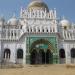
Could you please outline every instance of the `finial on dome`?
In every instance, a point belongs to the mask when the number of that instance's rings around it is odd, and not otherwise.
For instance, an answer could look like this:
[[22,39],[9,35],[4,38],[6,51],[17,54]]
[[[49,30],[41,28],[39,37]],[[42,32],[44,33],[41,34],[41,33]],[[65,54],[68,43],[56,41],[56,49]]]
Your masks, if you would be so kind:
[[16,18],[16,16],[14,12],[13,14],[13,18]]
[[56,10],[56,8],[53,9]]
[[21,7],[21,12],[23,8],[21,5],[20,9]]
[[64,21],[65,17],[64,14],[62,18]]

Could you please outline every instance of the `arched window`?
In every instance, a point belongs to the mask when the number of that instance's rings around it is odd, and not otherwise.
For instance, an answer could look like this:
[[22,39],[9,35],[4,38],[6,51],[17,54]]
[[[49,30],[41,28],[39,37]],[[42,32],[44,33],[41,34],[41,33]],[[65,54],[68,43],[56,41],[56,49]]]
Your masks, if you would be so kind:
[[29,32],[29,27],[26,28],[27,32]]
[[74,58],[75,58],[75,48],[72,48],[71,51],[71,57]]
[[17,52],[17,58],[19,59],[23,59],[23,50],[22,49],[18,49]]
[[13,35],[13,30],[11,33],[12,37]]
[[32,33],[32,29],[31,27],[31,31]]
[[46,26],[46,32],[48,32],[48,28]]
[[59,54],[60,58],[65,58],[65,50],[64,49],[60,49]]
[[10,49],[6,48],[4,51],[4,58],[8,59],[9,57],[10,59],[10,53],[11,55]]
[[29,29],[27,29],[27,32],[29,32]]
[[44,28],[42,31],[44,32]]
[[38,32],[40,32],[40,28],[39,27],[37,28]]
[[47,31],[48,33],[48,28]]
[[40,29],[37,31],[40,32]]

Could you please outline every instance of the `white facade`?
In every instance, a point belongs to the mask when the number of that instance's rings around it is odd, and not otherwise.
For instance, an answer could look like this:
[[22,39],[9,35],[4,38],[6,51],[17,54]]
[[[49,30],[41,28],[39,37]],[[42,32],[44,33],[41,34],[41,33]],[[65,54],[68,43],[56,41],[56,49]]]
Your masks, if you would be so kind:
[[[75,25],[71,23],[67,20],[64,17],[62,20],[58,19],[56,11],[56,9],[50,10],[46,8],[42,9],[42,7],[39,8],[38,5],[36,8],[36,6],[32,8],[30,3],[29,8],[26,9],[22,8],[20,14],[20,18],[18,19],[17,20],[14,14],[13,16],[7,23],[3,17],[0,18],[0,62],[2,62],[2,60],[6,62],[17,63],[21,63],[26,64],[26,55],[27,55],[26,53],[27,47],[26,43],[27,37],[33,36],[35,37],[39,36],[37,37],[48,37],[52,35],[55,35],[57,39],[57,43],[58,53],[57,51],[59,58],[59,62],[70,63],[75,63],[74,57],[75,58],[74,54],[72,54],[71,49],[75,50]],[[23,59],[22,57],[18,59],[17,56],[17,51],[18,49],[22,49],[23,51]],[[61,59],[61,62],[60,60],[59,51],[60,49],[64,49],[65,53],[65,57]],[[7,52],[4,50],[9,49],[10,51],[11,52],[7,51]],[[33,6],[33,2],[36,3],[38,3],[33,1],[32,4]]]

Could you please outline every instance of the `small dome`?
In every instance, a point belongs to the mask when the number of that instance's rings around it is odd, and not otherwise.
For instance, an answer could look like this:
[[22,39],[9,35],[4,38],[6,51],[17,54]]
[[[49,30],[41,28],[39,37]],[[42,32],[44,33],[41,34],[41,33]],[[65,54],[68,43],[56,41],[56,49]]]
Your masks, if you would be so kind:
[[63,26],[69,26],[70,24],[70,22],[66,19],[64,19],[60,21],[60,24]]
[[17,25],[18,23],[18,21],[14,15],[12,18],[8,20],[8,24],[13,25]]
[[45,10],[45,8],[48,12],[49,11],[48,7],[44,2],[40,1],[33,1],[28,5],[28,9],[41,9]]

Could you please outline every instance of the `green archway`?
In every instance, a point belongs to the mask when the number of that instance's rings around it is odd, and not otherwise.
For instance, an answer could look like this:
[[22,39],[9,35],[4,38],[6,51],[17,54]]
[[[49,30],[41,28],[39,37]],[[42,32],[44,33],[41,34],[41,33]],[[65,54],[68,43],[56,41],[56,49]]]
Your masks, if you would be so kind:
[[[40,48],[44,47],[44,50],[46,48],[51,50],[51,53],[52,51],[53,53],[52,49],[53,51],[54,49],[54,48],[51,43],[47,40],[43,39],[39,39],[35,41],[31,44],[30,52],[35,48],[37,47],[35,46],[39,46],[36,48],[40,47]],[[43,45],[44,46],[42,46],[42,45]]]
[[[56,64],[59,63],[59,54],[58,54],[58,46],[57,46],[58,44],[57,44],[57,38],[54,35],[52,36],[50,35],[50,37],[29,36],[29,37],[28,36],[26,41],[26,62],[27,64],[30,64],[32,59],[31,58],[31,53],[34,53],[32,55],[34,54],[36,58],[38,58],[38,60],[40,60],[40,62],[38,62],[36,61],[37,63],[40,63],[40,64],[45,64],[46,62],[45,58],[46,58],[46,53],[49,48],[49,54],[47,54],[47,55],[52,56],[49,58],[49,63],[53,63],[53,64]],[[43,56],[44,57],[39,59],[40,56]],[[33,51],[36,50],[36,52]],[[33,62],[35,59],[33,59]],[[32,56],[33,58],[34,56]],[[36,56],[37,55],[37,57]],[[41,61],[41,60],[43,60]],[[42,62],[42,61],[44,61]],[[38,56],[39,56],[39,57]]]
[[47,40],[43,39],[39,39],[39,40],[34,41],[31,46],[30,53],[30,63],[33,64],[52,64],[53,62],[53,52],[52,54],[53,47],[51,43]]

